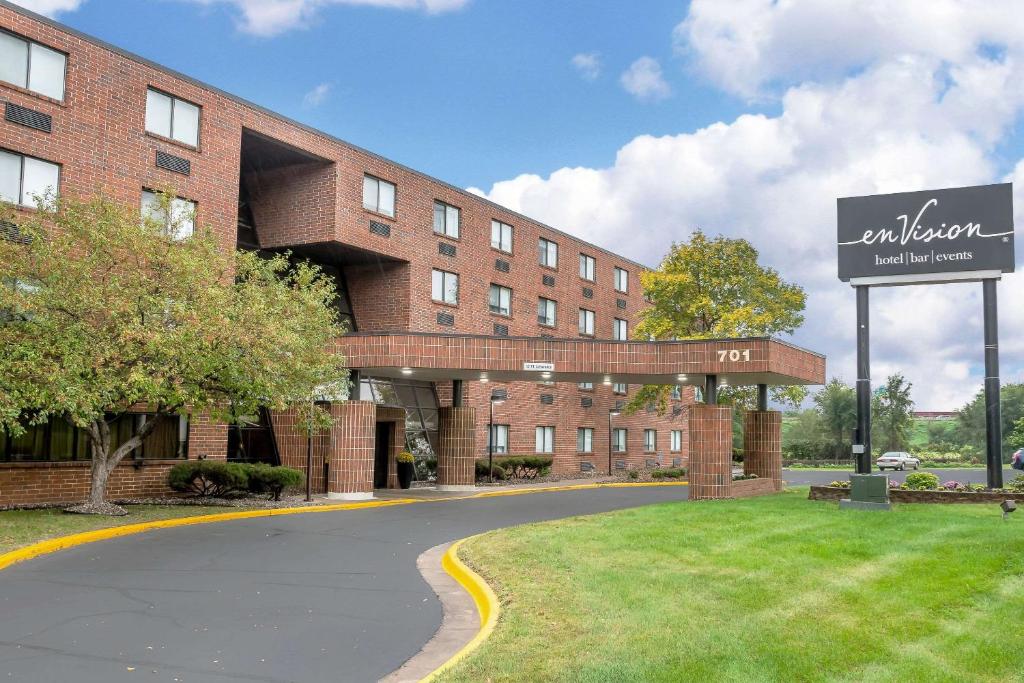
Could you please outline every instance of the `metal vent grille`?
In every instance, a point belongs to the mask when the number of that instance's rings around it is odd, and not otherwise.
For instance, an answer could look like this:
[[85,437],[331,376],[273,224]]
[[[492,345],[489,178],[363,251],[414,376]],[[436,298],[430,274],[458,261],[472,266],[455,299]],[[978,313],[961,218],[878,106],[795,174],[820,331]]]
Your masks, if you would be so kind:
[[580,462],[580,468],[581,472],[589,472],[595,470],[593,463],[586,461]]
[[506,389],[494,389],[492,392],[492,400],[507,400],[508,397]]
[[583,297],[588,299],[592,299],[594,294],[593,289],[591,288],[584,287],[582,291]]
[[451,257],[455,257],[457,252],[456,246],[451,244],[445,243],[438,243],[438,250],[439,254],[444,256]]
[[22,234],[18,226],[13,223],[5,221],[0,221],[0,239],[15,243],[28,244],[32,240],[27,236]]
[[155,152],[155,165],[160,168],[184,175],[190,175],[191,169],[191,164],[189,160],[158,150]]
[[683,412],[683,408],[680,406],[674,406],[672,410],[672,414],[673,416],[677,416],[681,414]]
[[657,460],[647,459],[645,459],[645,466],[649,468],[653,468],[658,466],[659,464]]
[[625,402],[621,400],[617,400],[615,403],[615,408],[616,410],[620,410],[624,408]]
[[5,120],[44,132],[49,133],[52,131],[52,120],[51,116],[7,101],[5,109]]
[[616,300],[616,304],[619,309],[625,309],[627,305],[627,301],[624,299],[620,298]]
[[454,315],[449,313],[443,312],[439,312],[437,315],[437,324],[444,326],[453,326],[455,321]]
[[672,459],[672,465],[673,467],[677,467],[681,466],[682,462],[681,458],[676,457]]
[[495,323],[493,327],[494,327],[494,335],[499,336],[509,336],[509,331],[508,326],[503,324]]
[[552,339],[554,338],[554,335],[544,333],[539,335],[541,338]]
[[581,407],[587,408],[592,407],[593,403],[593,399],[590,397],[581,397]]
[[554,398],[552,394],[541,394],[539,398],[541,404],[548,405],[553,405],[554,401]]
[[510,264],[508,261],[501,259],[496,259],[495,264],[495,269],[501,272],[505,272],[506,273],[510,272]]
[[555,280],[554,276],[548,275],[543,275],[542,281],[545,286],[555,286]]
[[626,468],[626,462],[622,460],[615,460],[614,463],[614,468],[618,470],[625,470]]
[[389,225],[371,220],[369,222],[369,228],[370,232],[384,237],[390,237],[391,229]]

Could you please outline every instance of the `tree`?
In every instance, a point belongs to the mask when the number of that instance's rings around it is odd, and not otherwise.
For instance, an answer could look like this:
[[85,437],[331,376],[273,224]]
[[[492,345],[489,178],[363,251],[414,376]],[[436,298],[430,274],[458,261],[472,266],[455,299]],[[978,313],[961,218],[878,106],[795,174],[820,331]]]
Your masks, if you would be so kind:
[[[38,212],[20,213],[8,204],[0,208],[10,236],[0,243],[0,309],[0,427],[17,436],[26,424],[41,424],[53,419],[63,419],[86,432],[91,455],[91,505],[102,505],[108,476],[117,464],[139,446],[163,416],[185,413],[206,413],[216,420],[231,422],[237,416],[257,413],[260,407],[278,409],[311,396],[316,387],[347,379],[343,358],[329,351],[343,330],[332,305],[336,294],[333,282],[310,263],[292,264],[284,254],[264,259],[251,252],[224,252],[209,230],[178,239],[187,216],[176,215],[168,197],[162,195],[158,209],[141,218],[137,207],[125,207],[100,196],[85,200],[49,198]],[[116,443],[109,427],[114,419],[132,409],[155,415],[124,443]]]
[[1011,449],[1019,449],[1024,448],[1024,416],[1015,422],[1012,430],[1007,440],[1008,444]]
[[788,458],[799,460],[807,460],[820,459],[830,448],[830,444],[826,436],[826,429],[821,416],[817,410],[808,409],[787,415],[784,422],[781,436],[782,440],[782,449]]
[[814,396],[813,400],[824,429],[828,433],[834,458],[849,457],[852,440],[852,430],[856,427],[857,419],[856,391],[837,378],[833,378]]
[[[806,297],[801,287],[784,281],[776,270],[758,264],[758,251],[748,241],[720,236],[710,239],[697,229],[688,242],[674,243],[658,269],[641,273],[641,283],[650,307],[641,312],[634,334],[637,339],[699,339],[790,334],[802,324]],[[648,385],[636,393],[625,409],[631,413],[653,402],[661,413],[667,409],[671,386]],[[756,390],[752,387],[728,387],[719,392],[719,403],[733,403],[754,407]],[[773,388],[773,399],[796,406],[807,396],[804,387]]]
[[[985,403],[984,390],[979,390],[975,397],[958,411],[955,440],[962,449],[981,454],[985,452],[986,436]],[[1024,384],[1016,383],[1002,386],[1000,396],[1002,433],[1003,437],[1002,451],[1004,456],[1016,447],[1010,440],[1017,422],[1024,418]]]
[[872,407],[875,442],[887,451],[895,451],[906,450],[909,444],[910,432],[913,421],[913,402],[910,397],[912,385],[900,374],[895,374],[888,377],[885,384],[877,390],[872,400]]

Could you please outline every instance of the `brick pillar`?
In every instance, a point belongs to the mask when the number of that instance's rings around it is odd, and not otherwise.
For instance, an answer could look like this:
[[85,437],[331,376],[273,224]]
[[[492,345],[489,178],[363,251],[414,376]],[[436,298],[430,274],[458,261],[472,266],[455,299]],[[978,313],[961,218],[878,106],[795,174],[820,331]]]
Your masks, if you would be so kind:
[[336,424],[331,430],[328,455],[329,463],[328,498],[348,500],[368,499],[373,497],[373,476],[376,430],[376,404],[368,401],[343,401],[330,404],[330,410]]
[[437,472],[437,490],[457,491],[462,490],[472,490],[475,486],[475,407],[442,407],[439,411],[440,427]]
[[728,406],[693,404],[688,406],[689,414],[689,476],[690,488],[689,497],[694,500],[705,499],[732,498],[732,408]]
[[744,474],[756,474],[759,478],[772,480],[777,491],[782,490],[783,486],[781,471],[781,413],[777,411],[747,411],[744,417]]

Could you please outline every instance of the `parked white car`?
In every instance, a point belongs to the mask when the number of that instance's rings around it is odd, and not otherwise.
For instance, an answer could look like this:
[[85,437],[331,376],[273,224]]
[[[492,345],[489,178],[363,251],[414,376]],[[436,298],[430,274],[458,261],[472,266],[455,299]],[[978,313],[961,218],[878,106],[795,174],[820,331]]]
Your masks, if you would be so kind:
[[919,469],[920,465],[920,460],[905,452],[886,452],[875,462],[880,472],[889,469],[902,471],[911,468],[915,470]]

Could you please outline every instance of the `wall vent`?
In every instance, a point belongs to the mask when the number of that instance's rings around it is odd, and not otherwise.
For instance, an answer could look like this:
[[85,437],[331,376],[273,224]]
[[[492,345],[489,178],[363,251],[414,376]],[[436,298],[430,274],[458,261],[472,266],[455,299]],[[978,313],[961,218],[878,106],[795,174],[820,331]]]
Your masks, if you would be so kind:
[[618,470],[625,470],[626,468],[626,462],[622,460],[615,460],[614,463],[614,468]]
[[682,463],[682,459],[678,457],[672,459],[672,466],[675,467],[680,467]]
[[448,243],[440,242],[438,245],[438,254],[449,257],[455,257],[457,252],[456,246]]
[[539,398],[541,404],[548,405],[553,405],[554,401],[554,398],[552,394],[541,394]]
[[620,298],[616,300],[616,304],[619,309],[625,309],[627,306],[627,301],[624,299]]
[[191,169],[191,164],[189,160],[158,150],[157,149],[155,159],[155,165],[160,168],[184,175],[190,175]]
[[620,410],[624,408],[625,402],[621,400],[617,400],[615,403],[615,408],[616,410]]
[[7,101],[5,109],[5,120],[44,132],[49,133],[52,131],[52,119],[50,115],[15,104]]
[[543,333],[539,335],[541,339],[542,338],[549,339],[553,339],[555,335],[544,333]]
[[581,407],[586,408],[592,407],[593,403],[593,399],[590,397],[581,397]]
[[371,233],[386,237],[390,237],[391,229],[389,225],[371,220],[369,222],[369,229]]
[[645,466],[649,468],[659,467],[659,463],[657,460],[647,459],[645,461]]
[[542,281],[545,286],[555,286],[555,280],[554,276],[548,275],[543,275]]
[[31,238],[21,232],[19,226],[13,223],[5,221],[0,221],[0,239],[11,242],[23,244],[27,244],[31,242]]
[[580,462],[580,472],[591,472],[596,470],[592,462],[586,461]]
[[501,259],[496,259],[495,264],[495,269],[501,272],[508,273],[510,272],[510,264],[508,261]]
[[583,297],[588,299],[592,299],[594,294],[593,289],[591,288],[584,287],[582,291]]
[[437,312],[437,324],[444,326],[453,326],[455,321],[453,314],[444,312]]
[[508,326],[503,324],[495,323],[493,327],[495,336],[509,336],[509,331]]

